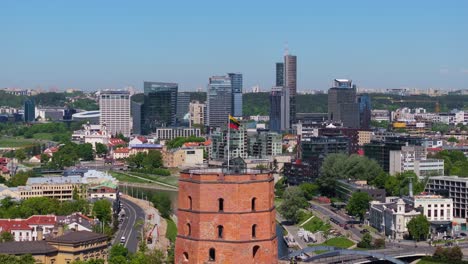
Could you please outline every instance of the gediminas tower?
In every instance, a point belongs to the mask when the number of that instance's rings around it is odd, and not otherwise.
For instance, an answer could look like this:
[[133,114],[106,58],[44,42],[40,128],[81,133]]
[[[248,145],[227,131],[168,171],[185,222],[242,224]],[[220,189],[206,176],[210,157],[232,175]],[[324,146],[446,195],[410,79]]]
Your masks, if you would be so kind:
[[274,180],[271,173],[258,170],[241,169],[236,172],[218,168],[209,168],[184,171],[180,174],[178,204],[178,233],[175,248],[175,263],[192,263],[196,264],[207,263],[240,264],[259,263],[273,264],[278,262],[277,257],[277,244],[274,199]]

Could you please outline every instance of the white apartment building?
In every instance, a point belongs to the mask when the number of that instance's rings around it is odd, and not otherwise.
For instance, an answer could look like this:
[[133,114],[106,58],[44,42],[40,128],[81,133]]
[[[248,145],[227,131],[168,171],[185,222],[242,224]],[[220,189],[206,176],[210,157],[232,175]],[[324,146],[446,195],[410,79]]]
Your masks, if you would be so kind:
[[[453,218],[455,218],[457,223],[466,224],[466,219],[468,216],[468,178],[461,178],[457,176],[439,176],[435,177],[430,177],[426,187],[425,191],[432,194],[443,194],[449,198],[453,199],[453,208],[451,213],[453,214]],[[437,215],[440,216],[440,211]],[[443,213],[447,215],[447,212]],[[438,206],[439,210],[441,208]]]
[[192,136],[199,137],[201,136],[201,131],[199,128],[195,128],[191,127],[192,128],[179,127],[181,128],[157,128],[155,134],[154,133],[155,138],[159,139],[160,140],[171,140],[177,137],[188,137]]
[[449,198],[445,198],[439,195],[415,195],[414,198],[414,208],[422,207],[423,213],[431,222],[436,221],[453,221],[453,199]]
[[194,125],[204,125],[206,121],[205,117],[206,115],[206,104],[202,103],[198,101],[193,101],[195,102],[190,102],[189,106],[190,124],[190,128]]
[[409,171],[413,171],[416,175],[421,176],[438,176],[444,174],[444,161],[436,159],[427,159],[427,154],[426,147],[422,146],[407,146],[402,146],[401,150],[394,150],[390,151],[390,160],[389,171],[390,175],[394,175],[398,173]]
[[130,136],[131,126],[130,101],[130,95],[128,91],[114,91],[106,90],[100,92],[99,102],[100,110],[100,125],[106,125],[108,130],[111,135],[115,135],[121,133],[126,137]]

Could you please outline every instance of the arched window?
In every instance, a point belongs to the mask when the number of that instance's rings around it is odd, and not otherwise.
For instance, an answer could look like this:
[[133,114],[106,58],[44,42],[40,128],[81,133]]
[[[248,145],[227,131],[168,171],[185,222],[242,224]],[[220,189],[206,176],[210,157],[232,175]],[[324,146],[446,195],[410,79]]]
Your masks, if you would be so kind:
[[257,245],[253,247],[253,258],[255,258],[260,248],[261,247]]
[[219,211],[223,211],[224,209],[224,199],[222,198],[220,198],[218,199]]
[[256,198],[254,198],[256,197],[252,198],[251,203],[251,210],[254,211],[256,210]]
[[184,260],[186,263],[189,259],[189,256],[187,252],[185,252],[183,253],[184,259]]
[[214,248],[210,248],[209,251],[209,261],[215,261],[216,259],[216,255],[215,250]]
[[192,210],[192,197],[190,196],[188,196],[189,205],[189,209]]
[[257,225],[255,224],[253,225],[252,226],[252,238],[255,238],[256,237],[256,233]]
[[222,225],[220,225],[217,227],[218,233],[218,238],[223,238],[223,229],[224,229]]
[[187,223],[187,236],[191,236],[191,227],[190,223]]

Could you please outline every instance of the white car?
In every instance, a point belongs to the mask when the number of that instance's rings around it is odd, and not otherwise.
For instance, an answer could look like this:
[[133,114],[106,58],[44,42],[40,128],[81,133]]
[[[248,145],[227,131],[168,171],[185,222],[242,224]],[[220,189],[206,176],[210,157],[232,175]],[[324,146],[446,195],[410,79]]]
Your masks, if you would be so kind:
[[124,244],[126,240],[124,236],[122,236],[120,241],[123,245]]

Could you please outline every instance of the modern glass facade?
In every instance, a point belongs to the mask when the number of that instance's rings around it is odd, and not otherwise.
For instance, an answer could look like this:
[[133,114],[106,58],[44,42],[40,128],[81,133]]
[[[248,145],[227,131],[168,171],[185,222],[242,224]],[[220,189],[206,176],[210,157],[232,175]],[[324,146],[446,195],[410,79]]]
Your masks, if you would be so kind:
[[242,117],[242,110],[243,104],[242,100],[243,84],[243,75],[240,73],[228,73],[228,77],[229,76],[231,80],[232,100],[232,105],[231,103],[232,111],[232,115],[236,117]]
[[177,101],[178,89],[178,83],[150,82],[144,82],[144,103],[142,117],[142,133],[147,134],[154,132],[156,128],[176,126]]
[[280,62],[278,63],[276,63],[276,85],[277,87],[281,87],[284,86],[284,63]]
[[282,132],[289,131],[290,127],[290,102],[289,89],[282,87],[273,87],[270,96],[270,130],[276,132]]
[[207,89],[207,123],[210,128],[218,128],[225,127],[227,124],[228,117],[232,112],[232,93],[231,78],[227,76],[214,76],[209,79],[209,83]]
[[184,120],[184,118],[189,112],[190,97],[190,93],[186,92],[179,92],[177,98],[177,111],[176,115],[177,123],[178,126],[188,126],[189,124],[189,119]]
[[35,105],[34,100],[30,98],[31,99],[27,99],[24,103],[24,121],[27,122],[33,122],[35,119]]
[[352,85],[352,80],[347,80],[335,79],[334,84],[335,86],[329,89],[328,94],[328,120],[336,122],[342,122],[344,127],[355,128],[360,128],[360,122],[359,105],[357,101],[356,94],[356,87]]
[[358,96],[359,109],[360,121],[360,128],[363,129],[368,129],[370,128],[371,114],[371,100],[369,95],[367,94],[363,94]]

